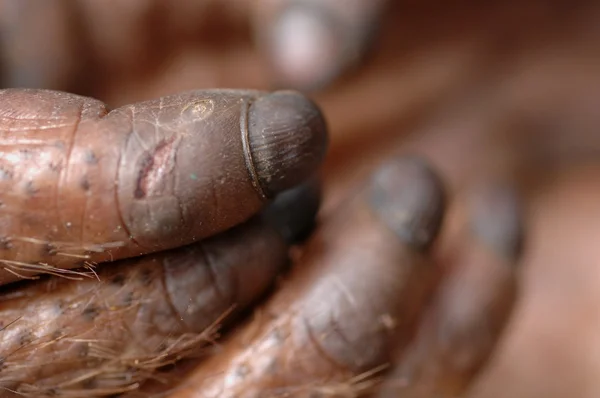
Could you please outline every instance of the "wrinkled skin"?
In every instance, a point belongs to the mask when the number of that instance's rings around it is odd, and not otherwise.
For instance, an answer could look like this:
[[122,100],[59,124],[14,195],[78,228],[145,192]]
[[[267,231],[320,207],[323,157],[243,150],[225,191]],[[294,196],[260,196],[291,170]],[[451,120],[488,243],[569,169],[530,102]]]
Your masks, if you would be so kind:
[[[456,268],[470,270],[468,264],[486,264],[487,273],[457,280],[482,280],[502,288],[503,276],[494,265],[507,260],[494,258],[496,250],[482,250],[464,230],[466,218],[460,209],[476,181],[509,181],[527,194],[528,206],[524,259],[525,275],[518,308],[483,377],[476,381],[468,367],[456,371],[444,350],[439,351],[431,332],[442,319],[459,319],[450,306],[418,311],[420,320],[396,330],[392,352],[399,351],[382,392],[405,388],[405,369],[425,369],[421,388],[413,388],[412,395],[427,397],[431,390],[460,391],[470,383],[473,396],[596,397],[600,388],[596,381],[597,365],[594,360],[597,280],[589,259],[597,258],[593,217],[598,211],[596,167],[593,163],[599,147],[594,132],[598,125],[595,104],[600,81],[597,71],[598,57],[594,27],[600,14],[595,6],[583,4],[570,9],[546,4],[507,2],[494,6],[457,5],[447,8],[426,3],[404,5],[399,1],[388,14],[374,51],[362,67],[314,97],[328,119],[332,143],[324,174],[325,195],[318,228],[295,263],[296,269],[258,312],[256,318],[224,339],[224,351],[190,364],[188,376],[178,376],[174,396],[200,396],[204,381],[214,368],[234,371],[250,348],[236,343],[249,340],[259,348],[263,329],[271,324],[265,310],[283,314],[283,322],[295,332],[293,311],[312,299],[310,287],[327,280],[327,272],[343,275],[345,229],[336,229],[340,219],[360,219],[353,207],[343,203],[357,201],[354,187],[363,187],[381,161],[396,152],[419,152],[434,166],[458,204],[452,207],[439,240],[428,258],[432,264],[462,264]],[[244,25],[249,12],[268,16],[271,9],[248,10],[237,6],[222,14],[231,29],[216,28],[190,10],[201,2],[182,2],[187,5],[161,16],[170,21],[167,45],[144,39],[145,24],[158,24],[151,18],[132,24],[143,6],[128,8],[126,12],[103,11],[101,5],[82,6],[78,19],[99,22],[82,38],[101,45],[80,44],[76,57],[55,57],[69,52],[60,48],[69,33],[39,34],[60,49],[49,58],[66,64],[57,66],[26,57],[23,64],[39,70],[32,72],[33,80],[16,80],[14,84],[62,89],[92,96],[117,106],[190,89],[217,87],[267,88],[295,83],[291,80],[273,79],[264,59],[249,48],[247,31],[233,28]],[[379,386],[378,360],[363,367],[344,366],[310,369],[314,374],[302,374],[302,388],[297,394],[319,391],[343,397]],[[291,359],[289,371],[256,379],[251,373],[243,391],[265,386],[289,393],[298,365]],[[449,275],[440,275],[431,297],[456,297],[456,308],[465,308]],[[490,346],[473,337],[465,349],[459,334],[451,343],[450,358],[462,358],[460,350],[489,352]],[[354,239],[374,240],[365,247],[378,248],[384,238],[362,231]],[[121,31],[102,29],[108,19],[118,17]],[[385,292],[380,273],[364,279]],[[498,303],[497,319],[502,320],[508,293]],[[359,304],[370,306],[370,294],[356,295]],[[474,290],[466,290],[476,303],[487,302]],[[330,311],[344,306],[331,299]],[[365,326],[358,338],[363,341],[369,329]],[[326,251],[319,250],[320,241],[327,242]],[[363,316],[377,316],[371,307]],[[383,268],[399,263],[390,258]],[[258,20],[266,27],[273,23],[266,19]],[[44,51],[32,51],[32,55],[43,57]],[[101,37],[111,31],[117,38]]]
[[[98,103],[82,97],[44,90],[1,90],[5,140],[27,149],[28,172],[18,163],[4,167],[7,183],[3,220],[4,251],[0,259],[7,284],[0,301],[3,368],[0,379],[4,393],[25,396],[110,396],[115,394],[148,395],[161,388],[174,397],[348,396],[451,395],[463,393],[491,354],[511,314],[516,298],[523,223],[519,200],[510,187],[492,185],[466,194],[464,214],[459,213],[463,237],[446,259],[435,258],[434,249],[448,210],[449,193],[439,174],[421,156],[394,156],[363,182],[363,186],[310,236],[292,270],[254,313],[266,315],[243,322],[243,312],[266,293],[287,263],[290,245],[303,239],[318,208],[319,190],[311,180],[326,150],[325,125],[315,105],[296,92],[261,93],[225,90],[198,91],[136,104],[96,116]],[[58,177],[46,176],[47,150],[66,129],[70,155],[54,155]],[[62,201],[27,211],[13,196],[43,203],[45,184]],[[66,225],[60,212],[84,208],[84,212]],[[213,110],[188,114],[189,107],[211,101]],[[210,351],[221,328],[226,329],[222,350]],[[197,366],[185,376],[177,366],[183,359]],[[7,145],[2,154],[6,160],[24,152]],[[124,230],[129,237],[120,247],[111,244]],[[110,146],[98,145],[90,138],[105,135]],[[83,259],[89,273],[79,269],[74,259]],[[173,218],[173,197],[182,210]],[[90,183],[82,186],[77,176],[83,174]],[[81,190],[88,193],[81,205]],[[18,279],[34,279],[17,285]],[[39,188],[20,191],[20,186]]]

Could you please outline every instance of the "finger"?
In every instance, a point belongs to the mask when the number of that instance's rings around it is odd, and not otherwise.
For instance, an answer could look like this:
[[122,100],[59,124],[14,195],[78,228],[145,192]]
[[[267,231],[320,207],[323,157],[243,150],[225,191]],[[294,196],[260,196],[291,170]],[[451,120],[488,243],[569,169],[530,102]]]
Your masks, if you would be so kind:
[[517,263],[520,257],[523,234],[522,216],[517,196],[510,188],[497,186],[481,189],[475,193],[471,208],[472,225],[469,238],[464,244],[455,266],[451,269],[430,309],[421,324],[417,337],[403,357],[380,396],[385,397],[396,397],[400,395],[408,398],[451,397],[461,396],[492,354],[506,326],[517,297]]
[[0,200],[1,284],[44,271],[74,276],[63,269],[145,254],[188,244],[225,230],[246,220],[263,208],[270,198],[310,177],[319,166],[327,146],[325,123],[317,107],[305,97],[292,92],[262,93],[250,91],[194,91],[118,108],[109,113],[99,101],[58,92],[13,89],[0,91]]
[[386,5],[387,0],[353,0],[349,1],[331,0],[263,0],[255,3],[253,23],[257,40],[266,55],[282,85],[305,90],[319,88],[329,83],[361,59],[370,43],[378,26],[378,21]]
[[[217,328],[230,319],[229,311],[243,309],[264,293],[287,261],[288,245],[304,235],[315,215],[319,197],[313,183],[297,188],[275,203],[266,215],[257,216],[243,225],[194,245],[123,262],[103,269],[99,274],[99,280],[73,281],[55,278],[18,285],[0,299],[0,322],[2,326],[0,352],[3,367],[0,373],[0,387],[27,397],[53,396],[68,397],[101,397],[136,389],[147,378],[160,378],[159,368],[191,355],[198,355],[202,346],[216,338]],[[286,219],[288,223],[272,223],[276,219]]]
[[209,397],[348,396],[369,384],[368,374],[387,362],[392,349],[404,343],[430,286],[435,271],[428,259],[428,253],[439,229],[444,209],[444,193],[440,181],[426,165],[417,159],[403,158],[394,161],[381,169],[372,180],[371,185],[331,219],[312,237],[294,272],[264,308],[260,309],[255,320],[238,331],[225,345],[224,351],[202,363],[172,397]]
[[[247,23],[247,14],[243,2],[214,0],[181,0],[175,3],[166,3],[160,0],[120,0],[107,2],[90,0],[50,0],[42,2],[35,0],[0,0],[0,55],[2,66],[0,73],[0,86],[13,87],[47,88],[89,93],[102,96],[107,87],[138,80],[148,81],[174,58],[191,47],[206,44],[210,53],[212,47],[218,47],[239,39],[243,16]],[[213,34],[217,28],[219,34]]]

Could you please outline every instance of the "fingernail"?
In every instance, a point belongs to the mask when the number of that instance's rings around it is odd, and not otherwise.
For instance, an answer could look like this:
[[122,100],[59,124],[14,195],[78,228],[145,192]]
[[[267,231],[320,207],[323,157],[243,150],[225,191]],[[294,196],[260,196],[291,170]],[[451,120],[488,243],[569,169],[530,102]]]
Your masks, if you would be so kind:
[[373,176],[369,192],[368,200],[371,207],[384,223],[404,241],[416,250],[425,251],[432,245],[441,228],[446,206],[446,195],[445,188],[441,180],[424,159],[411,156],[404,156],[393,159],[381,167]]
[[263,212],[264,219],[278,230],[284,239],[290,244],[298,243],[306,239],[313,229],[315,224],[315,218],[319,209],[321,197],[321,186],[319,180],[315,178],[280,194],[276,198]]
[[253,168],[261,188],[267,197],[273,197],[277,194],[296,186],[314,175],[325,155],[328,145],[328,140],[326,123],[322,114],[317,105],[301,94],[291,91],[280,91],[259,98],[251,104],[248,114],[248,144],[252,158]]
[[345,49],[344,36],[339,22],[323,8],[315,4],[298,3],[286,7],[278,17],[268,38],[270,46],[269,50],[272,62],[283,83],[290,87],[305,90],[324,85],[335,77],[340,71]]
[[523,239],[523,217],[519,195],[510,187],[497,185],[493,186],[480,187],[472,199],[471,206],[471,223],[474,234],[485,243],[501,255],[506,256],[511,260],[515,259],[521,254]]

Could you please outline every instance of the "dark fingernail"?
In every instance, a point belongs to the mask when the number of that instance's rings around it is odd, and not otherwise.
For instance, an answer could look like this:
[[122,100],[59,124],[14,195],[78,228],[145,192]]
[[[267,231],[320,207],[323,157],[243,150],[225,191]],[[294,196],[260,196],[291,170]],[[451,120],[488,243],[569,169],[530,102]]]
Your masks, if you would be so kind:
[[370,206],[387,226],[416,250],[426,250],[431,246],[438,234],[442,224],[446,203],[446,195],[445,188],[441,180],[424,159],[410,156],[403,156],[392,160],[380,168],[373,176],[368,198]]
[[514,260],[521,254],[523,243],[523,217],[520,199],[516,191],[510,187],[497,185],[481,187],[472,198],[471,207],[471,225],[476,236],[503,256],[508,256],[510,260]]
[[267,197],[271,197],[295,186],[311,177],[319,167],[325,155],[328,145],[328,140],[326,124],[323,116],[317,105],[301,94],[290,91],[280,91],[259,98],[251,104],[248,115],[248,143],[252,158],[253,168],[261,188]]
[[278,17],[268,38],[270,57],[282,83],[290,87],[306,90],[325,85],[339,73],[343,60],[345,48],[344,36],[339,22],[321,7],[315,4],[298,3],[286,7]]
[[266,208],[263,213],[263,217],[278,230],[285,240],[290,244],[292,244],[304,241],[313,230],[315,223],[315,218],[318,212],[321,198],[321,188],[320,181],[314,178],[296,187],[282,193],[277,196],[273,203]]

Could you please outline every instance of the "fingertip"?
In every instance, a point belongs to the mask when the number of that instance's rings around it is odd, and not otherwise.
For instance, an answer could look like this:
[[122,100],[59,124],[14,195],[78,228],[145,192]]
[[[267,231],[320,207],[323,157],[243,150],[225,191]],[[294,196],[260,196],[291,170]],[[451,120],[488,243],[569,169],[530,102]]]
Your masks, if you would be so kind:
[[434,242],[441,228],[446,208],[446,190],[442,181],[425,160],[415,156],[402,156],[386,163],[373,175],[369,192],[369,204],[372,209],[390,229],[396,233],[402,240],[418,251],[426,251]]
[[401,379],[404,383],[400,388],[391,382],[384,387],[387,396],[403,395],[410,396],[460,396],[483,370],[504,334],[518,297],[517,268],[509,266],[516,263],[522,239],[522,222],[519,195],[513,187],[492,182],[486,182],[472,190],[466,201],[471,231],[462,242],[456,256],[444,257],[452,262],[439,283],[437,290],[421,320],[415,337],[408,348],[397,357],[397,364],[390,379]]
[[308,98],[299,93],[292,91],[279,91],[258,98],[251,104],[248,115],[248,144],[252,160],[252,166],[261,189],[267,197],[273,197],[277,194],[296,186],[311,177],[319,167],[326,153],[328,146],[328,139],[326,121],[318,106]]
[[265,0],[257,2],[255,25],[259,45],[264,49],[266,57],[274,72],[276,84],[305,91],[314,91],[324,88],[356,65],[365,55],[371,43],[388,0],[353,0],[349,1],[325,0]]
[[280,80],[288,86],[303,89],[311,89],[317,87],[324,86],[338,74],[341,67],[344,49],[344,38],[338,22],[334,16],[328,15],[322,7],[316,5],[303,3],[296,3],[283,9],[275,19],[272,28],[272,32],[267,39],[268,53]]
[[315,218],[319,209],[321,198],[321,186],[320,182],[317,178],[313,178],[302,184],[296,187],[283,192],[277,196],[273,202],[264,210],[263,215],[264,219],[269,223],[274,226],[284,239],[290,244],[292,244],[304,241],[313,230],[315,223]]

